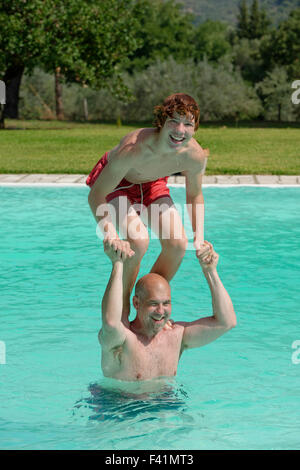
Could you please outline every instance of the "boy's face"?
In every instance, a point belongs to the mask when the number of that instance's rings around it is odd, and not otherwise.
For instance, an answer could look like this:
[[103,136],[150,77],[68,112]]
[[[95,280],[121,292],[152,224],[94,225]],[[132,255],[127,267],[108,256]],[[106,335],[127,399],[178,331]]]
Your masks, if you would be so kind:
[[163,130],[167,135],[168,142],[172,148],[177,148],[187,144],[190,139],[192,138],[195,133],[195,122],[194,118],[192,114],[184,115],[174,112],[173,116],[167,118],[163,128]]

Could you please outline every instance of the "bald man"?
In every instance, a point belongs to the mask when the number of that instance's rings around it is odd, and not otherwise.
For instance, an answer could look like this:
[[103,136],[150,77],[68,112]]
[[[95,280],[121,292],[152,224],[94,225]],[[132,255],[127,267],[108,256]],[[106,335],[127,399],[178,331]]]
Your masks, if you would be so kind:
[[201,249],[197,254],[203,273],[209,285],[212,297],[213,315],[190,322],[171,322],[171,292],[169,283],[159,274],[151,273],[143,277],[137,282],[133,299],[133,304],[136,310],[136,318],[128,324],[122,321],[123,297],[123,272],[124,264],[136,254],[131,250],[129,242],[118,239],[113,240],[106,238],[104,242],[104,250],[112,263],[112,272],[102,302],[102,327],[99,333],[99,339],[102,349],[102,368],[104,376],[126,381],[135,381],[152,379],[158,377],[168,377],[176,375],[179,360],[184,350],[202,346],[213,341],[236,325],[236,317],[231,300],[220,279],[216,269],[219,257],[210,243],[205,241]]

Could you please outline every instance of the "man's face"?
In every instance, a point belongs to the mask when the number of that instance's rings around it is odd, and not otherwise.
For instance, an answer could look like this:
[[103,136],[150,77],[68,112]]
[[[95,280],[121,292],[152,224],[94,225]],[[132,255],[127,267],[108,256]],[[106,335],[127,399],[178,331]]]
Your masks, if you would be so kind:
[[166,133],[169,145],[173,148],[178,148],[187,144],[188,142],[193,136],[195,132],[195,122],[194,118],[192,114],[184,115],[174,112],[173,117],[168,117],[164,125],[163,130]]
[[162,285],[158,285],[149,289],[136,299],[137,303],[136,305],[138,316],[144,330],[151,334],[156,334],[165,326],[171,315],[171,295],[169,286]]

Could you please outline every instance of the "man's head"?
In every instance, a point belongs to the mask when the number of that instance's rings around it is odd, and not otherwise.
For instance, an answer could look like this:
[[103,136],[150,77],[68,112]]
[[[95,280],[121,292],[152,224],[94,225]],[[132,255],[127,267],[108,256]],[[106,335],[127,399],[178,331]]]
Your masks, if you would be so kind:
[[170,286],[166,279],[159,275],[154,273],[150,273],[140,279],[137,283],[135,289],[135,294],[133,298],[133,304],[136,309],[137,313],[135,322],[137,327],[142,330],[149,336],[153,336],[159,332],[166,324],[171,314],[171,293]]
[[177,93],[171,95],[166,98],[162,104],[155,107],[154,109],[155,121],[154,123],[158,130],[160,131],[163,127],[167,119],[173,117],[175,113],[182,116],[188,117],[189,119],[193,119],[194,123],[194,128],[196,132],[199,126],[200,112],[199,108],[195,100],[190,96],[186,94],[182,93]]

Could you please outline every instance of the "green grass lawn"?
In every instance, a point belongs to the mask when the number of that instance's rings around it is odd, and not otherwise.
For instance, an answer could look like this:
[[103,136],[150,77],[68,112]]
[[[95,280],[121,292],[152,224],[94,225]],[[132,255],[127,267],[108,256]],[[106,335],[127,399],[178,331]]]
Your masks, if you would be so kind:
[[[115,146],[123,136],[141,125],[124,125],[119,127],[115,124],[81,123],[50,121],[20,121],[6,120],[6,130],[0,130],[0,173],[72,173],[87,174],[102,155],[108,150]],[[296,126],[261,127],[253,127],[253,124],[242,124],[238,127],[205,124],[200,126],[196,134],[196,138],[203,147],[208,147],[211,154],[208,161],[206,174],[300,174],[300,127]]]

